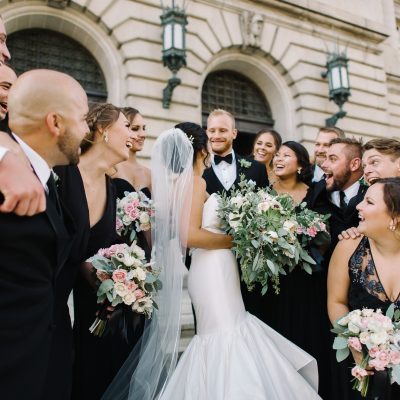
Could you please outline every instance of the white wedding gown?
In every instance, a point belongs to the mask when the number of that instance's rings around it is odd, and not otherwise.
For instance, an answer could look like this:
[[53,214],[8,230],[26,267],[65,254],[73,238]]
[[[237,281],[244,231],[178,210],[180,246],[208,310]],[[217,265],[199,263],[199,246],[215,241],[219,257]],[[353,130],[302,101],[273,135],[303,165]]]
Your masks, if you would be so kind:
[[[237,262],[231,250],[224,249],[214,250],[195,249],[192,254],[192,261],[189,273],[189,293],[195,310],[197,321],[197,332],[182,356],[160,399],[167,400],[306,400],[320,399],[317,393],[318,377],[316,361],[312,357],[245,310],[241,294]],[[212,194],[204,204],[202,227],[213,232],[221,232],[217,215],[218,197]]]

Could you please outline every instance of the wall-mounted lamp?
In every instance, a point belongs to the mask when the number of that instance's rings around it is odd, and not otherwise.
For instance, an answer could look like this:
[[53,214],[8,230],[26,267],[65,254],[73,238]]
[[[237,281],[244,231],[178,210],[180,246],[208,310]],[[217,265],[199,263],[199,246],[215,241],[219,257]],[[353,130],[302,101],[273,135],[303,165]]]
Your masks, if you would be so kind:
[[347,102],[349,96],[351,95],[350,90],[348,70],[348,59],[344,53],[329,53],[326,65],[327,71],[320,74],[324,78],[328,77],[329,89],[329,100],[333,100],[339,107],[339,111],[331,117],[326,120],[326,126],[335,126],[338,120],[345,117],[347,113],[343,109],[344,102]]
[[176,75],[179,70],[182,66],[186,66],[186,52],[185,37],[187,21],[187,17],[185,11],[176,6],[174,0],[172,0],[172,7],[163,8],[163,13],[161,16],[161,24],[163,28],[163,32],[162,36],[163,44],[162,56],[163,64],[169,68],[173,74],[163,91],[163,108],[169,108],[173,91],[181,82],[181,81]]

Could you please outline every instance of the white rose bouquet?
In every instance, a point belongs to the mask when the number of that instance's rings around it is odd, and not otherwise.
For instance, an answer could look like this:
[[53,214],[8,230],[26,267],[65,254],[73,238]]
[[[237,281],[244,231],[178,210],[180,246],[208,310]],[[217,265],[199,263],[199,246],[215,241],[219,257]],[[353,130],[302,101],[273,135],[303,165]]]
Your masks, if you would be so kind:
[[[312,273],[311,265],[316,263],[304,248],[304,242],[302,236],[307,236],[306,241],[310,241],[320,232],[326,232],[325,218],[316,213],[305,208],[296,209],[296,205],[290,195],[279,195],[268,189],[256,189],[254,183],[245,181],[243,176],[237,188],[228,194],[221,194],[219,202],[219,216],[222,221],[223,227],[234,239],[234,252],[239,260],[243,279],[250,291],[258,281],[262,287],[262,294],[265,294],[271,281],[277,294],[279,291],[279,275],[289,273],[297,266],[305,269],[308,273]],[[299,224],[299,214],[306,213]],[[309,226],[311,220],[316,222]],[[308,233],[307,228],[313,228]],[[305,222],[308,226],[302,226]]]
[[[108,248],[99,250],[97,254],[86,261],[91,263],[96,270],[96,281],[98,285],[97,296],[97,303],[109,302],[114,307],[120,304],[128,306],[135,312],[140,314],[144,314],[147,318],[151,318],[154,308],[157,309],[157,305],[154,301],[153,294],[161,289],[162,285],[157,273],[152,268],[150,263],[146,263],[145,254],[143,250],[134,241],[131,245],[123,244],[115,244]],[[97,336],[101,336],[106,328],[107,320],[105,316],[99,315],[90,328],[90,332]]]
[[387,370],[390,376],[392,382],[400,383],[400,311],[398,310],[394,314],[394,305],[392,304],[387,311],[386,315],[382,314],[381,310],[365,309],[361,310],[357,309],[352,311],[337,321],[336,321],[332,330],[337,336],[332,347],[337,351],[336,356],[338,363],[347,358],[351,349],[362,353],[362,361],[352,369],[352,374],[355,379],[353,389],[360,391],[362,397],[366,397],[368,391],[369,377],[366,367],[381,371]]
[[129,235],[130,242],[136,238],[136,233],[142,231],[148,231],[151,227],[151,218],[153,214],[152,206],[152,202],[143,192],[139,191],[140,192],[124,192],[125,196],[121,199],[117,199],[116,222],[116,231],[119,236],[125,236]]

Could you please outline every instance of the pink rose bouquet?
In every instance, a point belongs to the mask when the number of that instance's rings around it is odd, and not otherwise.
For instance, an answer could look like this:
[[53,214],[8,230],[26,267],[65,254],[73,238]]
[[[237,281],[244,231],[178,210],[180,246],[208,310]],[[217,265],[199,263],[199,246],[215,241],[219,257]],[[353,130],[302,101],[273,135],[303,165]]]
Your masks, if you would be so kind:
[[369,377],[367,368],[373,369],[377,371],[382,371],[387,370],[391,378],[391,381],[400,384],[400,311],[394,312],[394,304],[388,310],[384,316],[380,309],[376,310],[370,309],[354,310],[335,322],[333,332],[337,334],[334,342],[333,347],[337,352],[336,356],[339,363],[343,360],[350,354],[350,349],[362,353],[362,361],[352,369],[352,374],[355,378],[355,382],[353,388],[361,392],[362,397],[366,397],[368,391]]
[[135,240],[137,232],[149,230],[151,228],[152,206],[151,200],[142,192],[125,192],[125,196],[121,199],[117,199],[116,222],[116,230],[118,235],[123,236],[130,235],[130,241]]
[[[147,318],[151,318],[154,308],[158,309],[154,299],[154,295],[162,286],[158,277],[158,273],[152,268],[152,264],[146,262],[144,251],[133,241],[132,245],[122,244],[115,244],[108,248],[99,250],[97,254],[87,260],[92,264],[96,271],[96,280],[98,285],[97,296],[97,303],[109,302],[111,306],[115,307],[121,304],[130,307],[135,313],[144,314]],[[90,332],[98,336],[102,335],[106,327],[107,319],[100,315],[94,322],[90,328]]]

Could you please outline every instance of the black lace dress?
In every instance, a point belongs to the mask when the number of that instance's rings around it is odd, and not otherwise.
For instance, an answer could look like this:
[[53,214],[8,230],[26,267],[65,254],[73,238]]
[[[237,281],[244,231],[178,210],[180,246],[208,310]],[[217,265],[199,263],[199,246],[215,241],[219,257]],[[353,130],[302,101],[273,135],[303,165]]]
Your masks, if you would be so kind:
[[[384,314],[392,303],[400,308],[400,293],[394,301],[390,300],[380,280],[372,255],[368,238],[364,237],[359,244],[349,261],[349,269],[350,285],[348,297],[348,304],[350,310],[366,308],[376,309],[380,308]],[[367,398],[383,400],[394,400],[400,399],[400,386],[396,384],[390,385],[386,371],[376,371],[370,381],[369,389]],[[343,374],[343,378],[347,380],[341,385],[351,387],[348,383],[352,378],[349,372],[354,365],[353,360],[349,358],[342,363],[347,374]],[[348,397],[341,398],[361,399],[361,396],[355,391]],[[397,264],[400,264],[400,260],[397,260]]]

